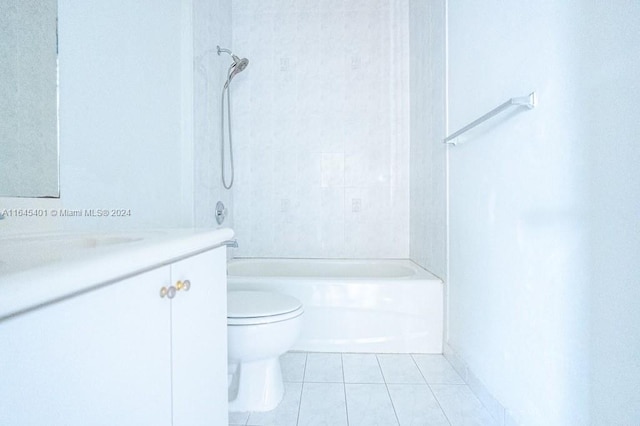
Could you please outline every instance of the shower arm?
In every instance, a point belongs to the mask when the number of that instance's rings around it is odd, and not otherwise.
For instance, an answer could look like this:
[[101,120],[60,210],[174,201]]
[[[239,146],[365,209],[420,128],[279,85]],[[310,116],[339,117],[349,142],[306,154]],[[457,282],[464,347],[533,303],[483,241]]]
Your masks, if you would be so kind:
[[230,55],[231,56],[233,55],[232,51],[228,50],[230,49],[222,48],[218,45],[217,46],[217,54],[220,55],[222,53],[226,53]]

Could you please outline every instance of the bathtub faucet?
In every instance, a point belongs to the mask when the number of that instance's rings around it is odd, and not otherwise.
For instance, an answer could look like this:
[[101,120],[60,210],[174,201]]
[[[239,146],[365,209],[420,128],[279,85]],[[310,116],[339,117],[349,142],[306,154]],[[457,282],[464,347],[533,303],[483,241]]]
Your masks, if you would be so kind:
[[229,240],[224,242],[223,245],[225,245],[227,247],[234,248],[238,248],[238,244],[237,240],[233,239],[235,240]]

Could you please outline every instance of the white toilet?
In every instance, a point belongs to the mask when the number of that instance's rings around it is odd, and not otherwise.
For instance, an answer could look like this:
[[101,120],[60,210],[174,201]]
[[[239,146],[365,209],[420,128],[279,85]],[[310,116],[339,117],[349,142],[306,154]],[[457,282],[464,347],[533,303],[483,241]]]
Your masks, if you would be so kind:
[[228,314],[228,352],[229,372],[232,376],[230,387],[229,411],[235,412],[246,411],[268,411],[274,409],[283,397],[284,389],[279,357],[292,347],[300,333],[303,310],[302,302],[293,297],[273,292],[259,291],[228,291]]

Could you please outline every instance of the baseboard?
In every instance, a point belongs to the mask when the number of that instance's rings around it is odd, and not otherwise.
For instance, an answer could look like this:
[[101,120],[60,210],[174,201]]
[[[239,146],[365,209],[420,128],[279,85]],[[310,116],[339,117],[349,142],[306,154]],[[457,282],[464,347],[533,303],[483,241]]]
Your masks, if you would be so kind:
[[485,385],[481,382],[461,357],[448,343],[444,343],[443,355],[467,384],[472,391],[478,398],[490,414],[496,421],[498,426],[518,426],[519,424],[515,419],[508,409],[503,406],[488,390]]

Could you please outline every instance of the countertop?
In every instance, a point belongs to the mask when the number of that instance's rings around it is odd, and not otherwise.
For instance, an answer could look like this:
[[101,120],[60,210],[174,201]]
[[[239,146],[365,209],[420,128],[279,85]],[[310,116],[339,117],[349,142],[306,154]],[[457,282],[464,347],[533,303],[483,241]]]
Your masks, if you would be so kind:
[[25,311],[141,273],[217,247],[234,237],[233,229],[223,228],[219,229],[171,229],[101,233],[97,232],[42,234],[29,234],[0,238],[0,321]]

